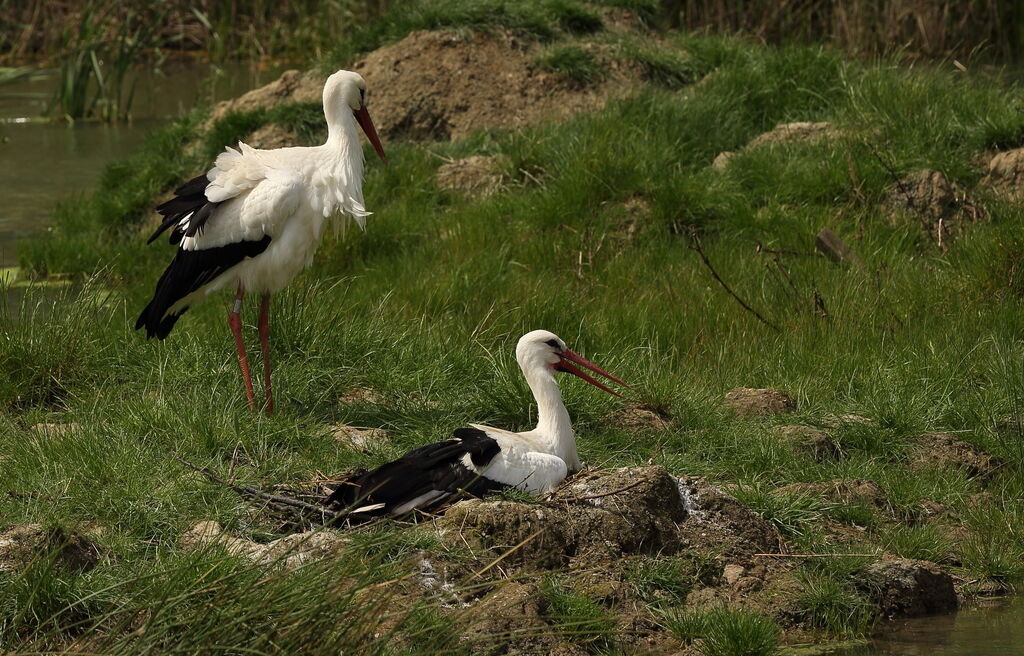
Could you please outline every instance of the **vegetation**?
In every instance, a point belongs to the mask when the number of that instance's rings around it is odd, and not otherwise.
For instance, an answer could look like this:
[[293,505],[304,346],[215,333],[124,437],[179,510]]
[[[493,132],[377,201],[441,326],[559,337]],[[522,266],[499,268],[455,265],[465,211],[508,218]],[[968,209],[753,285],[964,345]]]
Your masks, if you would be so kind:
[[[626,403],[570,380],[564,383],[583,459],[595,468],[653,463],[725,484],[805,553],[797,603],[804,626],[838,636],[866,632],[875,619],[851,583],[874,553],[936,558],[966,575],[1013,585],[1024,575],[1024,512],[1006,500],[1024,496],[1024,437],[1016,423],[1024,395],[1020,207],[980,185],[983,153],[1024,145],[1020,90],[943,69],[861,64],[816,47],[770,48],[724,37],[666,34],[666,50],[690,72],[670,85],[660,79],[590,115],[515,131],[486,131],[454,143],[385,143],[391,165],[367,164],[368,231],[323,243],[314,268],[273,301],[272,326],[278,412],[256,417],[246,407],[225,322],[227,299],[218,297],[189,312],[166,342],[148,342],[131,328],[171,250],[164,243],[143,246],[155,200],[204,166],[219,149],[268,122],[286,124],[312,141],[324,130],[317,107],[301,105],[227,116],[204,132],[199,111],[154,134],[137,156],[109,168],[95,191],[58,207],[51,230],[19,248],[23,268],[41,278],[60,272],[77,281],[66,288],[7,289],[0,335],[0,513],[8,524],[33,524],[90,535],[104,555],[88,572],[66,566],[52,548],[20,570],[0,569],[0,644],[4,650],[191,653],[201,649],[374,653],[458,651],[466,616],[409,584],[425,549],[441,549],[426,531],[390,524],[355,532],[342,557],[296,570],[255,568],[235,555],[179,549],[180,535],[199,519],[217,520],[234,534],[266,543],[283,529],[227,489],[210,485],[176,459],[183,458],[255,485],[306,481],[387,460],[472,420],[517,429],[531,424],[533,410],[510,350],[520,334],[543,326],[633,385],[631,398],[667,412],[667,430],[625,428],[607,418]],[[679,601],[721,569],[713,554],[688,562],[663,556],[624,566],[624,580],[648,606],[642,611],[710,654],[771,654],[779,643],[778,619],[737,608],[679,610]],[[481,2],[404,7],[338,48],[330,62],[420,27],[518,25],[559,48],[592,24],[574,3],[504,4]],[[925,167],[938,169],[983,201],[989,215],[941,250],[917,222],[886,217],[882,202],[898,177]],[[599,650],[613,651],[622,639],[608,604],[559,575],[541,583],[550,630]],[[933,430],[950,430],[999,459],[1001,466],[984,478],[951,465],[909,467],[908,452],[916,435]],[[483,199],[438,187],[433,176],[442,161],[477,154],[505,155],[506,188]],[[737,386],[786,388],[798,398],[796,415],[744,419],[722,407],[722,393]],[[839,479],[873,480],[884,498],[840,503],[777,487]],[[784,422],[823,426],[844,454],[822,459],[777,437],[772,429]],[[830,121],[832,137],[747,148],[752,139],[784,121]],[[838,265],[814,253],[814,236],[824,226],[843,236],[864,261],[863,267]],[[392,439],[367,453],[329,438],[334,423],[386,428]],[[718,285],[708,266],[765,320],[744,309]],[[874,421],[831,424],[825,418],[849,412]],[[736,153],[722,171],[711,165],[724,150]],[[37,423],[77,424],[49,433]]]

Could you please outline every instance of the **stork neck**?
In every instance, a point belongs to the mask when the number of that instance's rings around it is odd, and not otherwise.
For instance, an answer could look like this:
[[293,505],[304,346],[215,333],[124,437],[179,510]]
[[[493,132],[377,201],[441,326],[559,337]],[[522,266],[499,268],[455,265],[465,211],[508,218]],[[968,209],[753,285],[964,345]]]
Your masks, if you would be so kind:
[[325,116],[328,128],[328,134],[327,145],[332,145],[337,147],[348,148],[353,144],[359,145],[357,125],[354,114],[346,108],[338,109],[333,105],[326,105],[325,110]]
[[563,401],[559,387],[552,371],[546,367],[524,372],[538,407],[538,422],[535,433],[548,444],[552,453],[562,458],[572,470],[579,467],[575,441],[570,418]]

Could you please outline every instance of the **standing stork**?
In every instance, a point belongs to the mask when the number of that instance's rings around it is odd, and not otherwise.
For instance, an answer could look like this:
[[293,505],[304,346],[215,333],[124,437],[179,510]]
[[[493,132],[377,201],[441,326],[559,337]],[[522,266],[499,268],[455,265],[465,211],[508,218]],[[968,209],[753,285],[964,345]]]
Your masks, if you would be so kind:
[[164,220],[146,243],[150,243],[170,227],[170,242],[180,248],[160,278],[153,297],[137,319],[135,329],[146,328],[148,338],[165,339],[182,313],[212,293],[229,286],[236,288],[234,303],[228,315],[250,407],[256,409],[247,356],[241,333],[241,306],[246,291],[262,294],[258,327],[264,367],[265,410],[271,414],[273,407],[269,350],[269,306],[271,294],[279,291],[311,263],[327,222],[353,220],[363,229],[368,212],[364,209],[362,188],[364,160],[356,125],[360,126],[382,160],[387,161],[365,103],[366,83],[358,73],[340,70],[327,79],[322,95],[328,133],[326,144],[313,147],[292,147],[267,150],[255,149],[239,141],[239,149],[228,148],[217,157],[213,168],[176,189],[174,198],[156,208]]
[[581,469],[572,425],[555,376],[556,371],[570,373],[615,396],[621,396],[574,365],[579,365],[620,384],[625,383],[570,350],[561,339],[549,331],[535,330],[521,337],[516,348],[516,358],[537,403],[538,421],[536,429],[518,433],[476,424],[454,430],[452,439],[416,448],[398,459],[368,472],[354,474],[342,481],[325,503],[343,508],[346,517],[352,520],[401,515],[414,510],[431,510],[464,492],[476,496],[511,487],[537,494],[553,491],[569,474]]

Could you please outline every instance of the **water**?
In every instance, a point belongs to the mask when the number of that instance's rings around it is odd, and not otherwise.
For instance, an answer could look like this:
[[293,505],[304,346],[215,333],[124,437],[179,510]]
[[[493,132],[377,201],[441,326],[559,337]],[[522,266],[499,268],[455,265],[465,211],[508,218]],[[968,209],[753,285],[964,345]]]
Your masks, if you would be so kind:
[[845,653],[846,656],[1024,656],[1024,599],[1008,601],[976,603],[952,615],[905,620],[892,623],[870,646]]
[[113,125],[82,121],[71,123],[39,121],[56,81],[55,72],[42,72],[11,84],[0,86],[0,187],[3,191],[3,201],[0,205],[0,267],[14,266],[17,262],[16,241],[48,227],[55,204],[60,200],[89,189],[95,183],[106,164],[129,154],[138,147],[148,132],[193,106],[232,97],[277,78],[282,68],[257,70],[245,65],[214,67],[208,64],[180,64],[166,65],[162,71],[144,71],[139,77],[131,121]]

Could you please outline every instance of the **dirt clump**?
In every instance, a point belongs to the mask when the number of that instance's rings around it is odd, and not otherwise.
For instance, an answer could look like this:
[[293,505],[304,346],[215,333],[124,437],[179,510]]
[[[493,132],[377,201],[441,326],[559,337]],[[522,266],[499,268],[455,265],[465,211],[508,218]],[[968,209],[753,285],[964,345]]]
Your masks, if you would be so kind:
[[79,423],[72,422],[70,423],[38,423],[32,426],[31,430],[38,435],[46,437],[58,437],[79,432],[82,427]]
[[858,585],[870,594],[879,607],[881,614],[887,618],[914,617],[952,612],[958,608],[958,600],[951,575],[931,562],[906,559],[877,561],[868,565],[858,579]]
[[678,529],[683,544],[693,549],[711,549],[731,558],[738,564],[749,564],[754,553],[774,553],[783,543],[783,539],[774,526],[734,497],[701,477],[684,477],[677,478],[677,485],[689,517]]
[[261,149],[272,149],[295,146],[306,145],[312,144],[298,144],[298,138],[296,134],[284,127],[274,123],[268,123],[250,134],[247,138],[243,140],[246,144],[254,148]]
[[271,108],[282,104],[304,102],[322,102],[323,85],[328,77],[314,70],[309,71],[287,70],[278,79],[268,84],[248,92],[236,98],[223,101],[217,104],[202,127],[207,130],[217,121],[231,112],[245,112]]
[[799,142],[812,142],[835,137],[840,133],[830,122],[793,122],[784,124],[778,124],[774,129],[756,136],[739,151],[724,151],[718,154],[713,161],[712,166],[716,171],[722,171],[726,169],[733,158],[740,152],[760,147]]
[[941,172],[929,169],[922,169],[902,178],[890,187],[883,202],[884,209],[892,222],[897,223],[907,220],[918,221],[940,248],[944,248],[971,224],[987,220],[987,212],[971,198],[965,189],[947,179]]
[[338,402],[343,405],[366,403],[376,405],[383,405],[386,401],[385,395],[371,388],[361,387],[357,387],[344,391],[338,398]]
[[884,492],[875,482],[865,479],[833,479],[828,481],[818,482],[794,483],[776,488],[775,493],[794,495],[810,495],[817,496],[828,502],[843,505],[848,505],[852,503],[859,503],[880,508],[888,505]]
[[605,562],[631,554],[673,553],[679,548],[677,526],[686,520],[687,512],[678,491],[676,480],[661,467],[654,466],[583,474],[564,486],[545,504],[504,501],[463,500],[452,507],[434,523],[442,537],[461,545],[466,538],[500,555],[516,548],[507,558],[508,562],[544,568],[560,568],[571,564]]
[[799,451],[809,454],[818,462],[842,458],[845,454],[839,444],[824,431],[809,426],[795,425],[777,426],[774,430],[778,436],[791,444]]
[[442,31],[417,31],[394,44],[376,50],[354,65],[354,69],[365,77],[369,90],[368,105],[381,135],[391,138],[400,137],[423,140],[454,140],[480,128],[515,128],[539,120],[562,119],[578,112],[599,109],[611,98],[637,84],[636,78],[610,65],[601,83],[580,87],[564,76],[537,68],[533,58],[538,46],[535,42],[503,31],[461,33]]
[[364,452],[376,450],[390,441],[387,431],[377,428],[363,428],[342,424],[336,424],[328,428],[331,438],[338,442],[348,445],[357,450]]
[[829,122],[793,122],[778,125],[773,129],[754,138],[747,144],[746,148],[754,148],[794,142],[811,142],[835,136],[839,133]]
[[435,175],[435,179],[439,187],[472,195],[481,196],[488,196],[502,189],[505,180],[500,171],[507,161],[507,157],[478,155],[447,162],[439,167]]
[[779,389],[735,388],[725,394],[725,404],[739,415],[749,417],[768,416],[778,414],[795,412],[796,402],[789,393]]
[[1018,148],[997,153],[989,160],[987,173],[979,183],[983,186],[1008,195],[1013,199],[1018,199],[1024,198],[1024,148]]
[[290,569],[298,566],[310,560],[336,556],[351,541],[328,529],[291,534],[265,544],[262,544],[227,533],[218,522],[205,520],[197,523],[183,533],[178,542],[180,548],[187,551],[201,550],[216,547],[224,548],[230,555],[239,556],[258,564],[281,564]]
[[55,563],[70,569],[85,571],[92,569],[99,562],[101,555],[100,548],[85,536],[77,532],[68,532],[60,528],[47,528],[39,524],[28,524],[13,527],[0,534],[0,572],[17,572],[34,561],[51,557]]
[[820,420],[820,424],[826,428],[835,429],[839,429],[851,426],[873,426],[878,423],[873,419],[852,413],[846,413],[838,415],[832,414],[826,415]]
[[990,478],[1002,465],[1000,461],[985,452],[977,446],[948,433],[934,432],[917,436],[908,450],[909,463],[912,468],[918,468],[936,465],[964,470],[970,478]]
[[620,429],[633,431],[644,430],[664,431],[668,430],[671,417],[665,412],[648,404],[636,403],[629,403],[625,407],[615,411],[606,416],[605,420],[612,425]]
[[544,614],[547,610],[547,602],[538,587],[531,583],[510,581],[502,584],[481,599],[468,614],[469,627],[461,634],[461,640],[473,647],[473,653],[508,653],[506,644],[495,647],[494,635],[522,635],[516,642],[512,653],[548,653],[558,642],[558,637],[544,619]]

